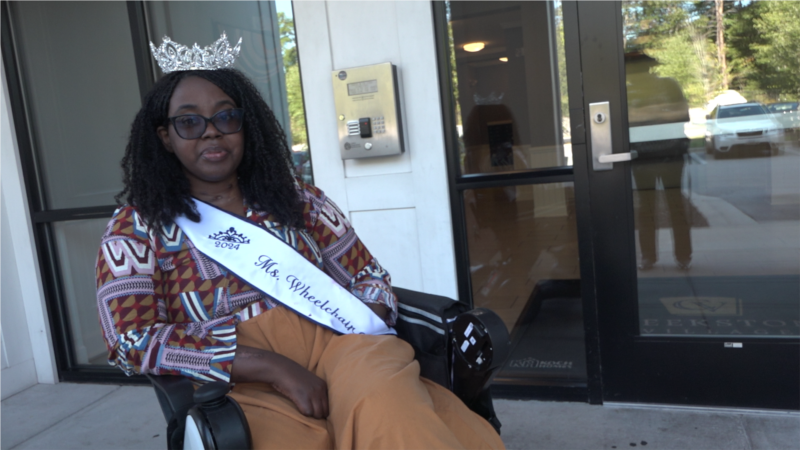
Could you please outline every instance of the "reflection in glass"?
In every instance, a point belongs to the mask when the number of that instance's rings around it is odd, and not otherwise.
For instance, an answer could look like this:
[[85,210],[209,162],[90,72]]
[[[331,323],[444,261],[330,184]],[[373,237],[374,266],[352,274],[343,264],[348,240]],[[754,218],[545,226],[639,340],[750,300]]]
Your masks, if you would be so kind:
[[[448,2],[450,49],[453,88],[456,99],[456,119],[459,138],[461,174],[495,173],[572,165],[564,52],[563,23],[560,4],[548,2],[496,2]],[[463,48],[469,43],[483,43],[479,50]]]
[[586,376],[582,307],[580,298],[578,254],[573,188],[571,182],[465,190],[463,195],[474,306],[489,308],[498,313],[512,332],[512,353],[500,375],[500,379],[530,378],[555,379],[572,383],[585,382]]
[[160,42],[162,36],[167,35],[177,42],[189,45],[196,41],[202,46],[217,40],[222,32],[226,32],[230,41],[235,42],[242,36],[244,43],[235,67],[245,73],[254,83],[284,129],[291,149],[295,173],[306,182],[312,183],[311,166],[300,77],[299,64],[291,2],[223,2],[217,1],[199,2],[167,1],[163,2],[146,2],[150,39],[154,42]]
[[98,322],[96,294],[95,265],[99,243],[99,237],[104,234],[108,219],[94,219],[53,223],[52,228],[55,239],[59,268],[63,283],[63,290],[68,316],[69,329],[73,342],[73,353],[76,363],[82,365],[98,365],[107,366],[107,351]]
[[638,269],[640,332],[646,335],[736,335],[797,337],[800,333],[800,152],[798,137],[797,99],[800,94],[797,57],[784,65],[784,59],[771,59],[782,52],[800,50],[800,29],[794,25],[800,11],[798,2],[631,2],[623,2],[626,76],[631,149],[640,155],[632,164]]
[[631,142],[631,150],[638,152],[638,158],[631,165],[635,184],[637,204],[636,219],[641,257],[639,267],[643,270],[651,270],[658,259],[656,245],[656,213],[662,211],[654,207],[657,193],[666,200],[666,206],[663,210],[668,219],[669,227],[672,231],[674,256],[680,268],[689,268],[692,256],[692,245],[681,186],[681,180],[690,140],[683,135],[683,124],[689,122],[689,106],[678,83],[673,78],[661,77],[651,70],[658,65],[656,60],[644,54],[633,52],[626,54],[626,80],[628,99],[629,126],[633,129],[649,128],[650,132],[661,131],[663,139]]
[[11,2],[10,7],[17,50],[34,146],[40,165],[48,209],[75,208],[114,204],[113,197],[123,188],[118,166],[125,149],[130,125],[141,103],[127,9],[124,2]]
[[707,154],[712,155],[717,158],[735,157],[749,151],[753,151],[768,154],[777,155],[784,138],[784,129],[774,115],[763,105],[759,103],[739,103],[730,105],[717,105],[706,118],[706,125],[705,142]]

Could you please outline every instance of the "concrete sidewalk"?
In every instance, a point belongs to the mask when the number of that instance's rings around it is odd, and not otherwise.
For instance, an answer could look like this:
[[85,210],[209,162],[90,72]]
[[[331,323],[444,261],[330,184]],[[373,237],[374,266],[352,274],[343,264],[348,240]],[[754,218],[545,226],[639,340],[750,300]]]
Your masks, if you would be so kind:
[[[623,449],[640,446],[646,449],[773,449],[777,450],[800,449],[800,414],[768,412],[729,412],[718,410],[693,410],[677,408],[653,408],[622,406],[597,406],[580,403],[496,400],[496,409],[503,424],[502,437],[509,449]],[[165,449],[165,425],[153,389],[149,387],[60,383],[55,385],[37,385],[2,401],[0,443],[2,450],[13,449]]]

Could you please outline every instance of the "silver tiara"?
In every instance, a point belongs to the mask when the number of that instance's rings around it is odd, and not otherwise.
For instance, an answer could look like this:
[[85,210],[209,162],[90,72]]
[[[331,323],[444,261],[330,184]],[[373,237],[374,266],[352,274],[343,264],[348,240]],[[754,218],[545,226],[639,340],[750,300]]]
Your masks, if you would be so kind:
[[230,67],[235,63],[235,58],[239,55],[242,39],[241,37],[235,47],[231,47],[224,31],[219,40],[202,49],[195,43],[191,48],[173,41],[165,35],[162,43],[158,48],[150,41],[151,52],[165,75],[175,71],[196,70],[213,70]]

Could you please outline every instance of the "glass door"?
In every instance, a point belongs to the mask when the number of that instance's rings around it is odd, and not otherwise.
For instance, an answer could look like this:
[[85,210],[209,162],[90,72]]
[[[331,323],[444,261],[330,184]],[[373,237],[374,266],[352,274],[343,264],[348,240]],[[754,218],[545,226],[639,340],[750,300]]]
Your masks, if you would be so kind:
[[[800,158],[798,108],[800,81],[797,58],[783,58],[784,53],[797,55],[800,30],[796,25],[800,5],[794,2],[629,2],[578,2],[584,97],[582,110],[587,132],[587,168],[575,178],[587,180],[591,206],[592,247],[602,366],[603,401],[791,409],[800,409]],[[608,133],[609,149],[620,162],[597,164],[605,142],[604,133]]]
[[573,160],[566,77],[564,12],[560,2],[493,1],[489,2],[433,2],[439,33],[440,70],[447,135],[450,182],[461,300],[497,312],[511,332],[512,348],[510,358],[495,379],[495,389],[514,395],[538,386],[586,399],[587,372],[583,309],[581,299]]

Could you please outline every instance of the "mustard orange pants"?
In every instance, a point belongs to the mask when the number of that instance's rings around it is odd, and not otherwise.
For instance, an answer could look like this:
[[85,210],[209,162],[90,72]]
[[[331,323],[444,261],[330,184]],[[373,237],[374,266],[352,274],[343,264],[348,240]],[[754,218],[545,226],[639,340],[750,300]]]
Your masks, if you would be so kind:
[[238,383],[230,395],[241,404],[248,420],[255,449],[503,449],[503,443],[489,423],[468,409],[454,394],[437,384],[419,376],[419,366],[411,346],[395,336],[338,335],[311,322],[282,307],[277,307],[237,326],[237,343],[279,353],[295,361],[327,382],[330,414],[327,420],[307,417],[299,412],[293,402],[264,383]]

